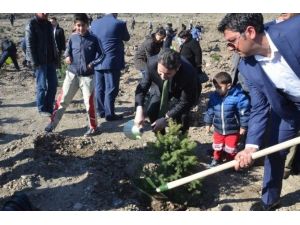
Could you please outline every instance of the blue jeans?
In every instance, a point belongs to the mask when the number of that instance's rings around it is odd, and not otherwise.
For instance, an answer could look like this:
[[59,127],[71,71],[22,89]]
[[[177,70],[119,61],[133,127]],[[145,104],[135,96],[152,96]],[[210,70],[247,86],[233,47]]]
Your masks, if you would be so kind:
[[107,118],[115,115],[115,105],[114,107],[116,97],[117,97],[119,90],[120,75],[120,71],[118,70],[95,70],[95,90],[96,106],[98,115],[102,117],[106,117]]
[[[286,156],[288,152],[287,150],[283,150],[272,154],[265,157],[264,168],[264,172],[262,194],[262,200],[265,205],[271,205],[279,200],[281,192],[282,186],[282,182],[284,171],[285,162]],[[300,127],[300,115],[296,120],[294,124],[292,125],[282,120],[273,112],[271,114],[271,132],[269,140],[269,145],[271,146],[288,140],[293,138],[297,136],[297,132],[299,131]]]
[[36,101],[39,113],[40,112],[48,112],[52,114],[54,105],[58,82],[56,72],[56,68],[54,64],[45,64],[40,66],[35,69],[36,81]]

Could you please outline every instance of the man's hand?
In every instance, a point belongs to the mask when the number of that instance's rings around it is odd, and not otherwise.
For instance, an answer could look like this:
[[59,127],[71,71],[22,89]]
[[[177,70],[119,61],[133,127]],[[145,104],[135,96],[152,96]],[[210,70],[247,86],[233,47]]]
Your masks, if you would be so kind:
[[239,170],[241,169],[250,167],[254,162],[254,160],[252,158],[251,154],[257,151],[257,149],[256,148],[252,148],[248,147],[249,148],[246,148],[240,152],[235,156],[235,160],[239,161],[238,162],[235,166],[235,170]]
[[69,65],[72,63],[72,58],[70,56],[65,58],[65,63]]
[[87,70],[89,71],[93,71],[93,67],[94,69],[93,63],[92,65],[91,63],[87,65]]
[[144,121],[145,120],[143,108],[142,106],[137,106],[136,113],[134,121],[135,125],[140,128],[141,127],[143,127]]
[[240,128],[240,132],[239,132],[241,136],[246,134],[246,129],[242,128]]
[[163,130],[167,125],[167,121],[166,118],[161,118],[159,119],[158,119],[153,123],[150,125],[153,127],[153,131],[156,132]]
[[206,132],[209,133],[210,131],[210,127],[211,126],[207,125],[205,127]]

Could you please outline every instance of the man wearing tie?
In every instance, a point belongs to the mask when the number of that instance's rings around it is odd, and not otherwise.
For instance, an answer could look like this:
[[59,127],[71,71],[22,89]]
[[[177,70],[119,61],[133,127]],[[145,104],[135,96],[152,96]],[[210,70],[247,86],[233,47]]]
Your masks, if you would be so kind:
[[[181,57],[179,53],[171,49],[164,49],[157,55],[149,58],[146,69],[145,75],[136,88],[135,98],[136,108],[136,115],[134,121],[137,126],[142,127],[145,119],[145,112],[151,121],[154,132],[163,131],[167,125],[167,120],[171,118],[182,125],[182,131],[187,132],[189,128],[189,113],[192,107],[197,101],[200,92],[197,80],[197,73],[191,64],[185,59]],[[151,100],[146,110],[144,107],[145,97],[150,87],[153,81],[159,88],[161,95],[159,96],[154,96]],[[168,105],[169,101],[173,96],[178,101],[172,106]]]

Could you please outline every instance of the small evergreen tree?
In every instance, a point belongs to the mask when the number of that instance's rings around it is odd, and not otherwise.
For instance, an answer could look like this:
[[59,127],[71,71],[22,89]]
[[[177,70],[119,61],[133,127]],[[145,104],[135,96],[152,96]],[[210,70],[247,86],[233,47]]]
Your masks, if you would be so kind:
[[[196,143],[190,140],[186,133],[183,135],[180,129],[181,125],[177,124],[170,119],[168,130],[165,135],[158,133],[156,142],[151,145],[158,153],[160,159],[158,165],[153,171],[148,170],[144,171],[147,177],[148,176],[157,187],[161,185],[181,178],[190,175],[195,172],[198,164],[199,164],[197,158],[194,154],[194,151],[196,147]],[[200,194],[200,190],[201,184],[199,180],[196,180],[181,187],[168,191],[167,195],[169,193],[173,193],[168,196],[180,196],[185,201],[187,200],[186,196],[183,192],[192,196]],[[177,198],[176,200],[182,201]]]

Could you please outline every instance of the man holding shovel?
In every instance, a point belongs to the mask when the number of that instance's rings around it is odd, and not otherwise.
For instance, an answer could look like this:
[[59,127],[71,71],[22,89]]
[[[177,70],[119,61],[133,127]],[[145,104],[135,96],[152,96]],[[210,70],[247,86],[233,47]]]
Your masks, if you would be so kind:
[[[300,16],[296,16],[291,19],[275,25],[264,28],[263,21],[263,16],[260,14],[227,14],[222,20],[218,26],[218,30],[223,33],[226,40],[228,49],[237,53],[242,57],[239,66],[239,70],[244,77],[246,85],[248,86],[251,99],[251,112],[245,149],[237,154],[235,159],[239,162],[236,166],[236,170],[249,167],[253,162],[251,154],[259,150],[262,143],[264,134],[267,126],[268,119],[272,120],[271,127],[272,133],[269,138],[269,145],[273,145],[294,138],[299,130],[300,126],[300,32],[299,28],[300,24]],[[256,204],[253,210],[272,210],[278,207],[282,185],[284,166],[287,151],[281,151],[265,157],[264,173],[262,193],[262,202],[260,205]],[[298,167],[300,163],[300,155],[298,151],[295,157]]]

